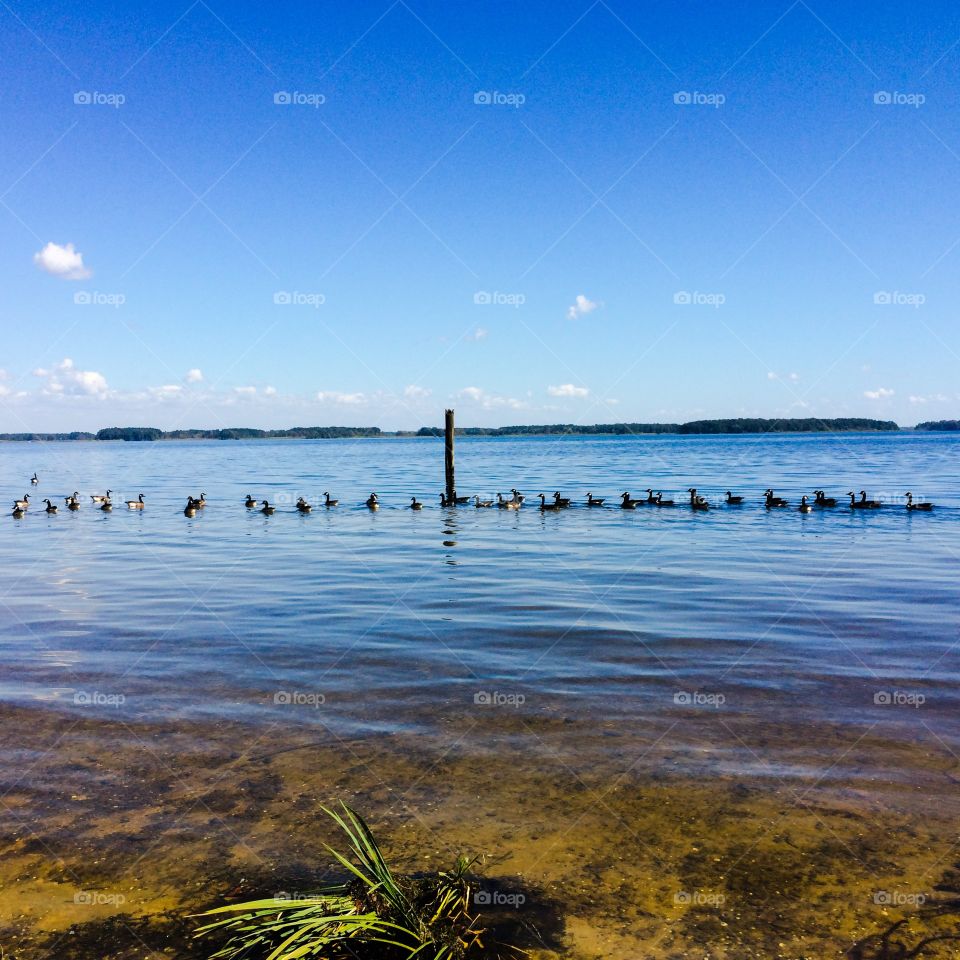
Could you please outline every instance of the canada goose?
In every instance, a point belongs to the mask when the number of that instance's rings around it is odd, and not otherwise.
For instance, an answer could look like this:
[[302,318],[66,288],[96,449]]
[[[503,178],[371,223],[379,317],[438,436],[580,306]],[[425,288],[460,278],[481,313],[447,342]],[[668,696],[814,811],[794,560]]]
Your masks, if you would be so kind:
[[411,500],[410,509],[417,511],[422,510],[423,504],[417,500],[415,496]]
[[195,504],[198,509],[205,508],[207,502],[205,497],[205,493],[201,492],[199,499],[195,499]]
[[772,489],[767,489],[765,492],[765,505],[767,509],[776,508],[782,508],[788,506],[788,501],[782,498],[775,496]]
[[481,501],[479,496],[475,496],[474,499],[476,508],[492,508],[493,504],[492,500]]
[[310,504],[301,496],[298,500],[296,505],[299,512],[302,513],[309,513],[312,509],[312,505]]
[[688,488],[688,492],[690,493],[690,505],[693,510],[705,511],[709,509],[709,502],[704,498],[698,495],[696,488]]
[[865,491],[861,490],[860,493],[860,502],[867,504],[869,508],[874,509],[880,508],[882,505],[880,501],[872,500],[873,499],[868,500]]
[[516,488],[512,488],[511,491],[513,498],[517,503],[522,505],[526,497],[520,493]]
[[587,499],[587,505],[590,507],[602,507],[604,503],[604,498],[595,498],[590,491],[588,492]]
[[16,519],[21,519],[24,515],[25,511],[15,503],[13,509],[12,513],[12,517]]
[[548,503],[546,501],[545,495],[541,493],[538,496],[541,501],[540,510],[542,512],[558,511],[563,508],[556,502]]
[[469,503],[471,498],[468,496],[458,496],[454,489],[452,499],[448,505],[461,505]]
[[837,499],[830,497],[826,497],[825,491],[821,490],[814,490],[815,497],[814,506],[825,508],[835,507],[837,504]]
[[29,508],[29,495],[25,493],[23,499],[15,501],[15,506],[24,511]]
[[97,503],[102,503],[108,500],[112,491],[108,489],[104,495],[91,495],[92,502]]
[[126,506],[130,509],[144,509],[144,505],[145,506],[142,493],[140,493],[138,499],[134,500],[126,501]]
[[443,492],[439,493],[441,504],[441,508],[445,508],[451,505]]
[[330,508],[338,506],[339,500],[337,499],[331,499],[329,492],[324,492],[325,502],[325,507]]
[[58,509],[56,505],[52,504],[48,498],[43,501],[47,504],[46,509],[46,513],[51,514],[56,514]]
[[100,508],[103,512],[107,512],[112,511],[112,502],[108,499],[103,502],[100,506]]
[[804,513],[808,513],[812,512],[812,506],[808,503],[808,499],[806,495],[802,496],[800,505],[798,507],[798,512]]
[[521,503],[514,499],[507,500],[503,498],[502,494],[498,492],[497,495],[497,506],[502,509],[515,510],[519,510],[521,506]]
[[80,502],[78,492],[75,491],[70,497],[65,498],[65,503],[69,510],[78,510],[80,506]]
[[565,498],[561,497],[559,491],[554,493],[554,500],[557,506],[561,508],[565,508],[569,507],[571,502],[570,498]]
[[40,482],[37,475],[35,471],[30,481],[32,485],[36,485]]
[[868,500],[865,491],[860,491],[860,499],[858,500],[853,492],[849,490],[848,495],[851,499],[851,508],[856,509],[879,509],[881,506],[880,502],[873,500]]
[[653,501],[653,504],[658,507],[672,507],[676,504],[674,500],[664,500],[662,493],[658,491]]
[[[262,503],[261,513],[268,516],[274,513],[276,508],[270,505],[268,501],[264,500]],[[195,507],[199,505],[197,501],[194,502]]]
[[655,493],[650,487],[646,491],[648,495],[646,499],[640,502],[649,505],[655,505],[657,497]]
[[371,493],[367,500],[366,499],[365,504],[370,511],[375,511],[379,509],[379,499],[375,493]]
[[196,515],[196,510],[195,501],[192,496],[188,496],[186,505],[183,512],[185,516],[192,517]]
[[620,505],[621,509],[629,509],[631,510],[636,509],[636,505],[644,501],[635,499],[631,499],[629,492],[624,492],[621,496],[621,503]]
[[249,494],[248,494],[245,500],[245,506],[249,509],[256,508],[258,501]]
[[732,495],[731,491],[726,491],[725,496],[727,505],[743,505],[743,496],[736,496]]
[[909,511],[922,511],[927,512],[932,510],[935,505],[931,502],[914,502],[912,493],[908,492],[906,494],[907,501],[906,508]]

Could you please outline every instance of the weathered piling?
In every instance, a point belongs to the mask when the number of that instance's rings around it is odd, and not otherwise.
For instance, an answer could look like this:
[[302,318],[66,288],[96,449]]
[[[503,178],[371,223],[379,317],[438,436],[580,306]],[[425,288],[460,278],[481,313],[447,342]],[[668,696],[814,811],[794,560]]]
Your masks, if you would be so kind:
[[454,503],[455,491],[454,450],[454,410],[448,408],[445,412],[445,489],[448,502]]

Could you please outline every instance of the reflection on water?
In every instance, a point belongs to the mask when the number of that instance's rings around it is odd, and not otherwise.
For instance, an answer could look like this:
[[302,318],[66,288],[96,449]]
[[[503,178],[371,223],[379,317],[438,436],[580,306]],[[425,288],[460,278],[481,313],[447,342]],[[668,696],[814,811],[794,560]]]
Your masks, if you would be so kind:
[[[960,748],[956,568],[960,514],[959,441],[947,435],[823,437],[470,439],[458,443],[458,488],[489,498],[517,486],[530,497],[521,511],[437,507],[443,445],[433,440],[221,443],[9,444],[0,447],[5,478],[40,476],[43,497],[114,489],[115,503],[144,492],[145,511],[82,509],[50,517],[34,509],[0,535],[6,580],[0,607],[0,740],[11,870],[28,870],[30,835],[102,884],[144,836],[164,839],[148,859],[155,878],[213,877],[225,868],[210,842],[227,843],[233,867],[305,842],[317,801],[353,795],[407,852],[417,843],[476,843],[510,857],[510,868],[532,882],[558,883],[579,906],[569,934],[585,955],[660,955],[706,938],[717,909],[678,921],[673,896],[688,885],[729,887],[743,862],[785,885],[776,863],[800,857],[803,900],[855,885],[865,899],[894,865],[917,883],[935,883]],[[764,510],[759,499],[767,486],[794,502],[817,486],[835,496],[861,489],[892,504],[881,512]],[[717,506],[710,511],[614,507],[618,492],[660,489],[680,502],[691,485]],[[78,921],[59,907],[66,878],[43,869],[27,913],[58,928]],[[835,943],[871,932],[871,908],[851,903],[810,941]],[[590,489],[608,505],[541,514],[531,496],[556,489],[580,502]],[[776,922],[754,901],[743,903],[735,946],[768,949],[748,928]],[[147,913],[176,906],[153,880],[142,881]],[[902,505],[905,490],[939,504],[931,515],[908,515]],[[273,517],[243,507],[247,493],[278,505]],[[203,489],[209,506],[187,519],[182,504]],[[747,496],[742,508],[720,507],[726,489]],[[893,832],[915,831],[907,850],[891,847]],[[766,957],[799,933],[779,930]],[[629,887],[630,912],[612,894],[618,883]],[[362,505],[372,488],[383,504],[375,514]],[[633,867],[620,863],[625,824]],[[309,516],[295,511],[299,495],[316,504]],[[323,509],[324,490],[341,499],[339,508]],[[658,866],[637,851],[661,850]]]

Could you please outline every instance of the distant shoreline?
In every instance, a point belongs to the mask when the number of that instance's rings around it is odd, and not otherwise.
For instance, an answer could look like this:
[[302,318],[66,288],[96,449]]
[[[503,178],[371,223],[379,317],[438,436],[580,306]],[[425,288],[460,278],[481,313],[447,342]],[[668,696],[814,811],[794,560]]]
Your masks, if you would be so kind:
[[[644,423],[523,425],[499,427],[457,427],[456,434],[461,437],[681,435],[690,436],[747,435],[816,433],[960,431],[960,420],[922,422],[913,427],[902,428],[896,422],[861,418],[785,418],[779,419],[727,418],[674,423]],[[377,427],[299,427],[277,430],[263,430],[254,428],[200,429],[166,431],[149,427],[114,427],[102,429],[96,433],[77,431],[57,433],[49,432],[0,433],[0,442],[101,442],[108,441],[147,442],[178,440],[325,439],[379,439],[441,437],[444,429],[437,427],[422,427],[416,431],[384,431]]]

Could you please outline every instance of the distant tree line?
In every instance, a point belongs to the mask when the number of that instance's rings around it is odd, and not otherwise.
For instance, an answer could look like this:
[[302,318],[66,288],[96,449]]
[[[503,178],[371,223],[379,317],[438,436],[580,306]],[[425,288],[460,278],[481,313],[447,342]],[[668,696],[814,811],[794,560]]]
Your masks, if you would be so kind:
[[206,439],[229,440],[275,438],[308,439],[325,439],[380,436],[382,431],[376,427],[296,427],[287,429],[269,430],[242,427],[210,430],[192,429],[165,431],[156,428],[140,427],[115,427],[100,430],[95,436],[99,440],[149,441],[164,440],[183,440]]
[[58,441],[95,440],[94,434],[80,431],[61,433],[38,433],[34,432],[18,433],[0,433],[0,441]]
[[[802,418],[765,419],[755,418],[735,418],[691,421],[686,423],[627,423],[587,425],[573,424],[510,426],[495,428],[470,427],[457,429],[457,434],[467,436],[570,435],[684,434],[740,434],[753,433],[875,431],[896,431],[900,429],[896,422],[857,418],[836,418],[832,419]],[[443,436],[443,429],[437,427],[422,427],[416,436]]]
[[938,421],[929,421],[918,423],[915,428],[916,430],[927,431],[953,431],[960,430],[960,420],[940,420]]

